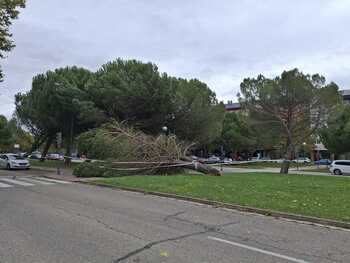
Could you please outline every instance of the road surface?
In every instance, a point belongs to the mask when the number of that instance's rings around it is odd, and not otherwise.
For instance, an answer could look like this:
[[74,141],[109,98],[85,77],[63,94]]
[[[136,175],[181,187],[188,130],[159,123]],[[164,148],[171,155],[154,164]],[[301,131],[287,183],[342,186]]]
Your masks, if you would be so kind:
[[58,181],[48,181],[41,177],[31,177],[19,175],[15,180],[11,179],[12,172],[0,171],[0,263],[13,263],[100,262],[114,263],[121,262],[171,262],[175,263],[234,262],[295,262],[299,263],[312,262],[350,262],[350,232],[345,230],[316,226],[252,214],[233,211],[171,199],[74,183],[65,183]]

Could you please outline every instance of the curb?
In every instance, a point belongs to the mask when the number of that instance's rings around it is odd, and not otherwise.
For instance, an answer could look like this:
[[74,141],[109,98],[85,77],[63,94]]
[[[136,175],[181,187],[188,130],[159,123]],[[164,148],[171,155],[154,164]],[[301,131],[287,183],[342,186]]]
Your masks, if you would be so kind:
[[207,205],[235,210],[243,212],[253,213],[271,217],[288,219],[298,221],[305,222],[327,226],[342,228],[346,229],[350,229],[350,223],[339,221],[327,219],[323,219],[309,216],[305,216],[296,214],[280,212],[272,210],[263,209],[221,202],[198,198],[177,195],[173,194],[158,192],[148,191],[140,189],[134,188],[125,187],[113,186],[107,184],[90,182],[84,182],[80,181],[80,183],[98,186],[108,188],[114,190],[120,190],[140,193],[163,197],[171,198],[180,200],[193,202]]

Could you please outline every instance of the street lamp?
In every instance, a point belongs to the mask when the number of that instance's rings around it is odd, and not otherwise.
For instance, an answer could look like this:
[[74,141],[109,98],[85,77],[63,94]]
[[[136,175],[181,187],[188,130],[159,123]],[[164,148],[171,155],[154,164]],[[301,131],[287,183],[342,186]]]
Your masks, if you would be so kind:
[[163,132],[167,135],[168,135],[168,127],[167,126],[163,126],[162,129]]

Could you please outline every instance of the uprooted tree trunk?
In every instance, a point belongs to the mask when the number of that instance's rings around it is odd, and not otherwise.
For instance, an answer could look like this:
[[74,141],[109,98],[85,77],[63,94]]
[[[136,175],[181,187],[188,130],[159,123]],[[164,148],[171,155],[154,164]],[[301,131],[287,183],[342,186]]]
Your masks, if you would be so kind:
[[109,160],[109,164],[105,163],[102,168],[113,171],[122,173],[122,175],[127,174],[134,175],[138,173],[147,174],[172,174],[178,172],[182,169],[189,169],[210,175],[220,175],[220,171],[210,166],[198,162],[194,162],[185,155],[193,144],[187,144],[177,140],[176,136],[169,136],[161,135],[157,137],[147,135],[142,132],[118,123],[104,125],[102,128],[83,134],[78,140],[78,146],[81,151],[85,152],[90,156],[96,159],[105,160]]
[[[221,176],[221,172],[217,169],[213,167],[202,163],[197,161],[195,161],[185,165],[184,168],[192,170],[206,174],[218,176]],[[191,159],[187,157],[185,158],[181,158],[181,160],[189,162]]]

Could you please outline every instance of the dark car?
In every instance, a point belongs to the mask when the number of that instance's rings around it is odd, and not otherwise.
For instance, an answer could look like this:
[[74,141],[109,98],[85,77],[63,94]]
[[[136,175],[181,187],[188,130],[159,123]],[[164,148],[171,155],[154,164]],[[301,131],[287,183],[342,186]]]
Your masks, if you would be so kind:
[[316,166],[317,165],[329,165],[333,162],[331,160],[327,159],[321,159],[319,160],[318,160],[314,162]]

